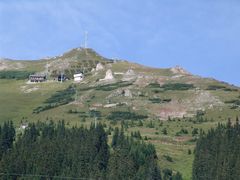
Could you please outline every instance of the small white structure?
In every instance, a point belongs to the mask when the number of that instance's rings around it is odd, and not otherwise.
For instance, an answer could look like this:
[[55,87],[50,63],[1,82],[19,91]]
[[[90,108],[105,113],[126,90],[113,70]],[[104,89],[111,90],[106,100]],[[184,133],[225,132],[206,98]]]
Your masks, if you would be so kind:
[[77,73],[79,74],[74,74],[74,81],[77,82],[82,81],[84,76],[83,77],[83,73]]
[[28,124],[21,124],[20,127],[20,129],[24,129],[23,130],[27,128],[28,126]]

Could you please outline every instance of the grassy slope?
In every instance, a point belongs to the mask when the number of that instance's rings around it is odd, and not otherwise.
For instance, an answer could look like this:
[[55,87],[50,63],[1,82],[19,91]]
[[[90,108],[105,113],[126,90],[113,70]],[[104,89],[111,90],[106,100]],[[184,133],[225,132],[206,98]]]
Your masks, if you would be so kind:
[[[81,113],[71,114],[68,113],[69,110],[76,110],[84,113],[88,116],[90,107],[99,102],[105,104],[107,103],[106,97],[112,92],[91,90],[83,91],[81,89],[89,86],[83,84],[77,85],[78,91],[78,99],[84,94],[86,99],[82,103],[65,105],[36,114],[32,114],[33,109],[40,105],[49,97],[57,91],[65,89],[72,83],[71,81],[63,83],[54,82],[50,83],[41,83],[27,86],[26,81],[6,80],[0,80],[0,122],[7,120],[13,120],[18,128],[21,120],[30,122],[39,120],[46,121],[51,119],[55,121],[64,119],[68,124],[89,126],[93,119],[87,117],[85,120],[81,115]],[[239,115],[239,109],[233,110],[226,106],[220,109],[207,110],[205,117],[213,118],[214,122],[210,121],[199,124],[195,124],[186,120],[177,121],[161,121],[154,119],[154,116],[150,116],[154,124],[154,128],[147,127],[149,120],[143,121],[144,125],[142,127],[138,127],[136,122],[134,126],[129,126],[126,133],[130,134],[133,131],[139,130],[143,137],[148,136],[148,142],[153,143],[156,147],[159,158],[159,163],[162,168],[170,168],[176,171],[180,171],[183,175],[184,179],[190,179],[193,158],[193,154],[188,154],[189,149],[193,152],[195,144],[189,141],[192,138],[191,133],[194,128],[202,128],[204,131],[216,126],[218,122],[225,122],[228,117],[234,118]],[[152,93],[151,89],[143,88],[139,86],[132,86],[132,92],[144,91],[149,97],[141,97],[131,99],[124,97],[109,98],[114,102],[126,102],[130,104],[129,106],[123,106],[111,109],[100,107],[96,109],[102,112],[101,122],[105,122],[108,126],[120,126],[120,123],[114,125],[109,122],[106,118],[111,111],[121,110],[124,111],[131,109],[133,105],[139,108],[136,112],[146,114],[152,106],[148,99],[156,94]],[[148,68],[138,65],[125,62],[119,62],[112,65],[111,69],[115,72],[126,72],[130,66],[136,71],[145,75],[163,76],[163,77],[172,75],[169,69],[161,69]],[[193,82],[198,88],[205,89],[211,84],[220,84],[216,80],[204,79],[189,77],[185,77],[175,80],[177,82]],[[193,97],[194,91],[169,91],[157,94],[158,97],[181,99]],[[229,92],[220,90],[210,91],[211,94],[218,97],[223,101],[234,99],[239,96],[239,91],[235,92]],[[27,70],[42,71],[46,60],[38,62],[23,62]],[[93,77],[90,76],[85,80],[91,82],[104,77],[104,73],[100,73]],[[178,137],[176,135],[182,128],[187,129],[189,134]],[[172,156],[173,162],[170,162],[164,158],[164,155]],[[36,87],[39,89],[28,93],[22,92]],[[167,128],[168,134],[165,136],[162,132],[163,128]],[[66,54],[66,56],[72,57],[72,54]],[[174,82],[172,79],[168,82]]]
[[[30,93],[24,93],[20,90],[22,86],[26,86],[25,81],[7,80],[0,80],[0,94],[1,92],[0,101],[2,102],[0,105],[0,122],[10,119],[14,120],[17,126],[19,125],[24,116],[26,118],[22,121],[35,121],[40,120],[45,121],[51,119],[56,121],[64,119],[68,123],[72,125],[78,125],[83,124],[87,126],[94,121],[90,118],[87,118],[85,122],[81,122],[83,118],[79,117],[79,114],[69,114],[68,111],[72,109],[88,113],[89,109],[87,108],[92,104],[101,101],[101,97],[106,96],[106,92],[97,91],[96,98],[88,103],[88,106],[78,105],[66,105],[59,107],[37,114],[32,114],[32,110],[40,104],[41,104],[52,94],[58,90],[64,89],[72,82],[62,83],[45,83],[34,85],[28,85],[27,89],[31,89],[33,86],[37,86],[39,89]],[[145,121],[143,127],[134,126],[129,128],[127,132],[140,130],[143,137],[147,136],[150,140],[147,140],[155,145],[158,153],[160,164],[162,168],[171,168],[182,173],[185,179],[190,179],[191,175],[191,168],[193,159],[193,155],[188,155],[188,148],[193,152],[194,147],[194,143],[189,143],[188,140],[191,139],[191,133],[193,128],[201,128],[206,130],[212,127],[216,126],[217,122],[224,122],[227,117],[235,118],[238,114],[238,111],[225,108],[219,112],[215,110],[209,110],[206,116],[213,118],[217,121],[211,122],[207,122],[200,124],[196,124],[186,121],[165,121],[161,126],[161,122],[157,120],[154,121],[154,128],[147,128],[148,121]],[[106,121],[104,117],[106,117],[112,109],[99,108],[103,115],[102,121],[109,125],[109,121]],[[227,99],[231,99],[236,97],[237,93],[233,95],[225,92],[217,91],[216,94],[223,96]],[[189,131],[189,134],[179,138],[174,135],[181,130],[182,127]],[[169,162],[162,156],[167,155],[173,158],[173,162]],[[162,135],[162,128],[166,127],[169,135]],[[127,110],[127,107],[122,107],[116,110]],[[84,92],[79,91],[79,95]],[[115,125],[119,126],[120,124]]]

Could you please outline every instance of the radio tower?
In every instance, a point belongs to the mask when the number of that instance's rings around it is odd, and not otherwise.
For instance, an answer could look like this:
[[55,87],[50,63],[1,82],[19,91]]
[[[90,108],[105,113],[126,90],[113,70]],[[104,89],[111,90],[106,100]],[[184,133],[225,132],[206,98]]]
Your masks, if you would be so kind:
[[88,35],[88,31],[85,31],[85,34],[84,45],[85,50],[87,47]]
[[85,33],[84,38],[85,36],[84,40],[84,44],[85,54],[88,55],[87,53],[87,49],[88,35],[88,31],[85,31]]

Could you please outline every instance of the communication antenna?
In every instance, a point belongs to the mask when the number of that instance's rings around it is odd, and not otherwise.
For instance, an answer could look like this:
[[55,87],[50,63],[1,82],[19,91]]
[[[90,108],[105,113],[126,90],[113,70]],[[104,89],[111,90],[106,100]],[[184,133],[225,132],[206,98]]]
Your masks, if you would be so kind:
[[85,35],[84,38],[85,36],[84,41],[84,47],[86,50],[88,43],[87,45],[88,41],[88,31],[85,31]]

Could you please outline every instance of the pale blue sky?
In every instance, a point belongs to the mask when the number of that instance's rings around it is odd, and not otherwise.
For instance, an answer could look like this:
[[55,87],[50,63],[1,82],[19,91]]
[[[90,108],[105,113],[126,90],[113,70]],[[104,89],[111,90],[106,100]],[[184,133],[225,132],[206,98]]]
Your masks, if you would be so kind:
[[68,50],[83,45],[84,30],[89,31],[89,46],[104,56],[111,58],[118,58],[125,59],[150,66],[159,67],[169,67],[177,65],[181,65],[192,73],[206,77],[212,77],[238,85],[240,85],[239,73],[240,61],[240,0],[0,0],[0,57],[4,57],[18,59],[37,59],[42,57],[59,55]]

